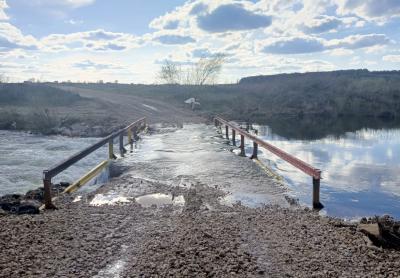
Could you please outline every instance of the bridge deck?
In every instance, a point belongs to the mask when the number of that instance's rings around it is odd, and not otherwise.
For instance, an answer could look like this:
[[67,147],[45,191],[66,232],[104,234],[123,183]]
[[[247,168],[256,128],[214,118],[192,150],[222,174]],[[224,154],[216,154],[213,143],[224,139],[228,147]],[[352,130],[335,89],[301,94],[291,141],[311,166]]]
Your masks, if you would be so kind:
[[[278,185],[248,158],[238,157],[228,151],[230,147],[224,143],[224,139],[218,138],[213,127],[197,125],[190,125],[183,128],[158,129],[156,133],[145,137],[133,154],[116,163],[113,171],[122,170],[122,175],[90,193],[77,192],[75,196],[58,199],[56,203],[61,209],[30,217],[0,217],[1,254],[0,259],[0,277],[155,277],[178,276],[199,277],[280,277],[284,276],[307,277],[314,275],[338,277],[343,276],[372,276],[381,272],[397,274],[400,267],[400,254],[393,251],[368,249],[361,235],[337,220],[323,218],[310,211],[272,206],[252,208],[259,203],[282,204],[284,189]],[[114,201],[122,203],[111,205],[99,205]],[[235,205],[235,201],[240,201],[247,206]],[[170,203],[170,206],[156,206],[161,203]],[[78,202],[70,202],[79,195]]]

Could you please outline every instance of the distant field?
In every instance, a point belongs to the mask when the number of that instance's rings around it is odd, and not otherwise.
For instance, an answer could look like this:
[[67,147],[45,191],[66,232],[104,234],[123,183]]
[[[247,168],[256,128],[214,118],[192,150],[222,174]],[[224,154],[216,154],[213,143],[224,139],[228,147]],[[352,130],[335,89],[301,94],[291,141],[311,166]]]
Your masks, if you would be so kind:
[[[277,129],[295,125],[304,129],[331,130],[337,128],[338,133],[348,129],[352,130],[360,126],[369,126],[377,128],[381,126],[397,126],[400,121],[400,73],[396,71],[392,72],[371,72],[364,70],[331,72],[298,74],[286,74],[271,76],[260,76],[243,78],[238,84],[206,86],[165,85],[91,84],[0,84],[0,107],[2,114],[0,121],[0,128],[9,128],[15,119],[21,119],[21,115],[31,115],[32,108],[36,113],[47,109],[60,119],[57,124],[67,127],[79,123],[89,129],[89,126],[103,126],[104,134],[111,131],[113,127],[124,124],[144,115],[152,122],[167,122],[171,123],[198,122],[203,118],[210,120],[217,114],[232,120],[248,121],[275,125]],[[201,104],[200,108],[193,112],[183,101],[194,96]],[[20,120],[19,128],[28,130],[32,125]],[[32,121],[31,117],[27,116],[25,122]],[[328,127],[340,122],[339,127]]]

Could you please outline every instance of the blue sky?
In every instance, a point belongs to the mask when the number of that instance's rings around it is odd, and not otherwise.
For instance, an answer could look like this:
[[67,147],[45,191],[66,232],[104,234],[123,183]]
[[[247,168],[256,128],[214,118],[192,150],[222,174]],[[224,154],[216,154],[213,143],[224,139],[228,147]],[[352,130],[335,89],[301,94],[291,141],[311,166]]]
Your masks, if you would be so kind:
[[218,82],[235,82],[242,77],[251,75],[361,68],[373,70],[400,70],[400,0],[394,0],[219,0],[150,0],[146,1],[134,0],[0,0],[0,74],[6,75],[13,81],[21,81],[33,78],[44,81],[65,80],[79,81],[116,80],[128,83],[155,83],[160,65],[165,59],[189,66],[200,58],[223,52],[227,58]]

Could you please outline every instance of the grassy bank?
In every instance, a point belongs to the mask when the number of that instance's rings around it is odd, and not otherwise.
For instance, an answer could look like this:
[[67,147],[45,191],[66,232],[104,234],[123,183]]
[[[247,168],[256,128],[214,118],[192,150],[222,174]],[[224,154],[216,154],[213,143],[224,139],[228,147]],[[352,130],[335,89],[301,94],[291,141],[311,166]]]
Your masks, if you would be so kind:
[[72,106],[84,100],[77,94],[58,89],[44,84],[0,84],[0,129],[15,130],[28,130],[36,133],[49,134],[53,134],[58,133],[58,129],[72,125],[78,121],[71,115],[62,115],[57,112],[57,108]]

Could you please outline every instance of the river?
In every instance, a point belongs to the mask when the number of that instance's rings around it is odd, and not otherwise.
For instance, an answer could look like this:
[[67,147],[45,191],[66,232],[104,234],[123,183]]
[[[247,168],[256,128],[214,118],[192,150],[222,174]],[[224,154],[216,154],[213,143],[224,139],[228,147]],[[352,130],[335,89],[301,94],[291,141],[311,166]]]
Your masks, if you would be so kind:
[[[255,127],[260,137],[309,163],[323,171],[323,179],[321,183],[321,201],[325,207],[321,213],[349,219],[355,219],[365,216],[388,214],[400,219],[400,156],[400,128],[378,129],[364,128],[339,135],[326,135],[317,139],[295,138],[285,137],[276,133],[273,128],[264,125]],[[0,195],[14,193],[24,193],[28,190],[41,186],[42,171],[48,168],[97,141],[97,138],[69,138],[58,136],[42,136],[19,132],[0,131]],[[259,159],[280,175],[288,195],[298,199],[301,204],[310,206],[312,185],[311,178],[267,151],[260,149]],[[208,138],[204,148],[219,146],[227,151],[220,139],[215,139],[215,130],[201,125],[186,125],[182,131],[164,138],[162,134],[146,136],[131,159],[137,160],[157,158],[160,154],[148,150],[160,149],[159,140],[177,141],[194,132],[201,138]],[[63,181],[72,182],[107,157],[107,148],[102,148],[59,175],[54,181]],[[247,184],[240,187],[234,196],[245,204],[256,205],[269,202],[268,190],[253,189]],[[212,177],[201,172],[199,175],[207,182],[212,181],[221,183],[230,177]],[[185,169],[182,165],[173,171],[181,173],[198,173],[202,168]],[[250,157],[252,149],[248,143],[246,151]],[[212,170],[216,172],[224,172],[217,169]],[[168,133],[167,128],[163,133]],[[185,159],[191,159],[190,155]]]
[[[98,138],[71,138],[60,136],[44,136],[31,134],[24,132],[0,131],[0,195],[16,193],[26,193],[26,191],[42,186],[42,174],[43,170],[50,168],[66,158],[87,147],[99,140]],[[107,158],[107,150],[104,148],[93,153],[56,177],[53,182],[72,182],[84,174],[101,161]]]
[[[297,138],[288,138],[278,135],[273,128],[265,126],[254,126],[259,132],[259,136],[267,141],[323,171],[321,185],[321,201],[325,207],[323,213],[344,218],[354,219],[369,215],[377,215],[388,214],[400,219],[400,129],[380,129],[362,128],[358,130],[337,135],[326,135],[322,138],[316,139],[308,139],[298,135]],[[261,150],[262,154],[258,157],[284,178],[285,183],[290,189],[289,194],[304,204],[311,204],[312,186],[311,178],[284,161],[266,151]],[[248,148],[248,152],[252,151]]]

